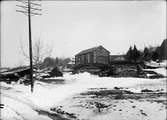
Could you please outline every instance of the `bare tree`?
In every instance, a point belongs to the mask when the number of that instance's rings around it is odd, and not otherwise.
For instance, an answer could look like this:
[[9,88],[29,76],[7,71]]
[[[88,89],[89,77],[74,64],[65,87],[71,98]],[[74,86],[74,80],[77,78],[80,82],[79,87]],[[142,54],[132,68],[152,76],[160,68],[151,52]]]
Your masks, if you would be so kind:
[[[40,67],[42,63],[44,58],[47,57],[49,57],[50,56],[52,51],[51,47],[49,47],[46,45],[44,46],[41,40],[40,39],[40,38],[34,42],[32,46],[32,50],[33,54],[32,59],[33,57],[33,67],[34,65],[37,71]],[[24,59],[29,60],[28,50],[27,53],[24,47],[23,48],[23,44],[22,40],[20,45],[21,54],[26,58]]]

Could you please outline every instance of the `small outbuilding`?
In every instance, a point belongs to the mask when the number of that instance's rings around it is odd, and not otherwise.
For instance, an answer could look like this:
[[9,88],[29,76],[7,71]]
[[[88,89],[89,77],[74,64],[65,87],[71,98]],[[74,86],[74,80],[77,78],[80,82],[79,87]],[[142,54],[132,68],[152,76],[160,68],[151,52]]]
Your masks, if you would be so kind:
[[110,55],[110,60],[111,64],[113,62],[122,62],[126,61],[125,55]]

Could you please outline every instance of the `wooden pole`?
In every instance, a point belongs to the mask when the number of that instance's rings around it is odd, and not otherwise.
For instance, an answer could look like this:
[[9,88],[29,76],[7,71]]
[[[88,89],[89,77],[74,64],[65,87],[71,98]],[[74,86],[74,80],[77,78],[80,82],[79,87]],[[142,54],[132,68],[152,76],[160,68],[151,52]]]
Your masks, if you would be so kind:
[[31,30],[31,7],[30,0],[28,0],[28,18],[29,32],[29,51],[30,65],[30,73],[31,87],[31,92],[33,92],[34,83],[33,78],[33,66],[32,55],[33,57],[32,50],[32,43]]
[[43,10],[36,7],[38,6],[42,6],[40,4],[36,3],[30,2],[30,0],[25,1],[21,0],[15,0],[22,3],[24,3],[24,5],[16,5],[17,7],[24,8],[24,10],[16,10],[16,12],[25,13],[23,14],[28,15],[28,27],[29,31],[28,29],[29,35],[29,53],[30,69],[30,74],[31,88],[31,92],[33,92],[34,85],[33,74],[33,59],[32,46],[32,42],[31,27],[31,15],[40,15],[42,14],[37,12]]

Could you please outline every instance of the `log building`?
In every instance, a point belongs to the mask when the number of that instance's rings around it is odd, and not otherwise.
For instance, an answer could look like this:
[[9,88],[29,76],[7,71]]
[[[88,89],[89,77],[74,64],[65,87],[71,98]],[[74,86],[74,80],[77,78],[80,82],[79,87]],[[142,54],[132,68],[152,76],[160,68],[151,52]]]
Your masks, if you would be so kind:
[[78,64],[92,64],[96,63],[103,64],[109,64],[110,60],[110,52],[102,46],[101,45],[99,46],[88,49],[82,51],[75,55],[75,62],[76,66]]

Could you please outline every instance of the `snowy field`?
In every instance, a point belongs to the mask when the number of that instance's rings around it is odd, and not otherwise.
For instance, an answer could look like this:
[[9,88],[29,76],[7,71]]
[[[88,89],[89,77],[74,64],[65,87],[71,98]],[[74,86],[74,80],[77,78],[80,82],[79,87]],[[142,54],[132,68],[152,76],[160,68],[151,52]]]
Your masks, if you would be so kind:
[[[87,114],[95,116],[94,117],[90,116],[82,115],[86,113],[82,112],[78,113],[77,109],[69,109],[69,101],[73,99],[71,98],[76,95],[76,96],[82,93],[86,92],[91,89],[100,89],[104,88],[108,89],[112,89],[115,87],[120,87],[127,88],[131,91],[136,93],[140,93],[142,89],[147,89],[155,91],[160,91],[166,94],[166,78],[156,79],[132,78],[128,77],[120,78],[104,77],[100,77],[93,75],[88,74],[90,73],[84,73],[72,75],[67,72],[63,77],[53,78],[59,81],[58,83],[54,82],[50,83],[36,81],[34,87],[34,91],[32,94],[30,91],[30,86],[25,86],[22,84],[13,83],[11,84],[7,84],[1,81],[1,104],[4,104],[4,108],[1,111],[1,119],[4,120],[47,120],[56,119],[56,117],[50,117],[44,114],[40,114],[39,111],[45,111],[49,113],[54,112],[49,109],[56,106],[64,105],[65,110],[70,110],[70,112],[75,112],[81,115],[77,118],[84,119],[91,119],[108,120],[106,119],[109,115],[120,120],[126,119],[125,114],[127,113],[121,113],[125,116],[120,117],[119,113],[111,114],[97,114],[93,114],[87,113]],[[151,116],[146,119],[141,116],[137,116],[136,118],[145,120],[157,120],[157,117],[153,117],[156,115],[155,113],[159,112],[158,120],[165,120],[166,116],[165,115],[166,106],[161,112],[157,110],[149,113]],[[157,109],[162,106],[154,103],[150,104],[146,103],[148,102],[143,102],[142,105],[147,111]],[[155,70],[156,72],[160,72],[161,74],[166,75],[166,71],[165,68],[160,68]],[[129,103],[125,102],[126,108],[123,107],[123,103],[119,103],[120,109],[131,109],[127,107]],[[140,106],[142,104],[137,101],[135,101],[136,106]],[[129,116],[128,119],[133,120],[134,116]],[[74,105],[76,101],[72,103]],[[86,112],[92,112],[91,110]],[[132,110],[131,111],[133,114]]]

